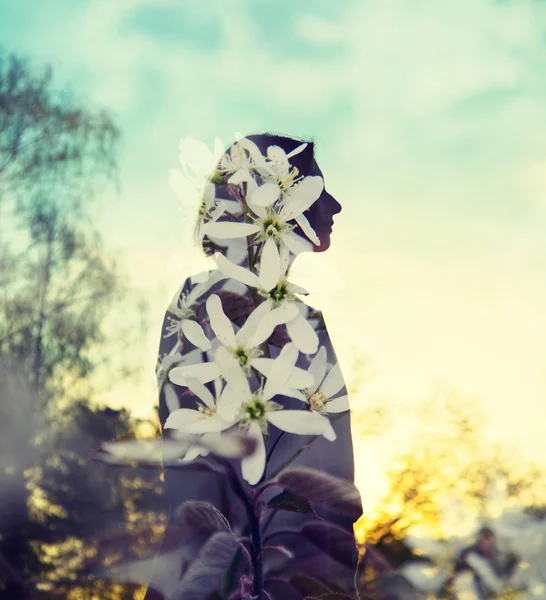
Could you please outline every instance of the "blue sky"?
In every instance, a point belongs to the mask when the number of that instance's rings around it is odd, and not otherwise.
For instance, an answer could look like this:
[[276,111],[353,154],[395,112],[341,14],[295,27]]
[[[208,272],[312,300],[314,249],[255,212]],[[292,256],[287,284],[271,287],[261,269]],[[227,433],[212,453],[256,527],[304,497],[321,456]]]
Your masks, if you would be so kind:
[[447,0],[339,0],[335,2],[282,0],[231,0],[199,2],[156,0],[50,0],[39,5],[29,0],[0,0],[0,43],[53,66],[59,83],[69,83],[86,104],[109,107],[123,131],[120,197],[106,193],[97,217],[109,250],[118,253],[136,285],[151,301],[154,326],[142,360],[149,372],[146,385],[118,390],[110,401],[130,403],[138,413],[154,403],[152,370],[164,309],[182,279],[194,271],[177,223],[196,214],[193,206],[182,207],[168,186],[168,171],[177,164],[179,138],[189,134],[211,145],[216,135],[229,142],[235,132],[273,131],[314,138],[327,187],[345,207],[336,220],[332,249],[325,255],[299,258],[293,278],[315,292],[310,301],[323,308],[345,372],[350,375],[353,354],[371,355],[380,373],[353,402],[355,410],[381,396],[407,406],[428,395],[435,382],[442,379],[483,400],[493,437],[513,440],[530,456],[544,454],[543,425],[546,421],[546,313],[546,76],[546,3],[537,1]]

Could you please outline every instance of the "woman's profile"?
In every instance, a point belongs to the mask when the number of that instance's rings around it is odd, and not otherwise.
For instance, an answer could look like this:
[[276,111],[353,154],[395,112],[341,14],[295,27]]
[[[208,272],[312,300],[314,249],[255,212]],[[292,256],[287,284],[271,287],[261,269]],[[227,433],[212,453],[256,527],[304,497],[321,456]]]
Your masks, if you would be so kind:
[[[178,462],[164,467],[165,488],[170,510],[168,531],[178,531],[182,539],[173,552],[162,552],[150,588],[161,589],[171,598],[298,600],[336,592],[339,598],[357,598],[355,575],[358,553],[352,526],[361,514],[360,497],[355,487],[348,393],[321,313],[303,302],[306,291],[290,280],[290,266],[299,253],[306,251],[323,252],[329,248],[334,216],[342,207],[325,189],[323,176],[315,158],[313,143],[268,133],[239,138],[221,157],[205,184],[195,235],[207,255],[213,256],[218,268],[189,277],[175,295],[164,317],[157,368],[160,418],[164,437],[195,440]],[[251,449],[235,458],[230,455],[231,442],[242,436],[252,442]],[[161,561],[166,556],[179,567],[176,573],[162,568]]]

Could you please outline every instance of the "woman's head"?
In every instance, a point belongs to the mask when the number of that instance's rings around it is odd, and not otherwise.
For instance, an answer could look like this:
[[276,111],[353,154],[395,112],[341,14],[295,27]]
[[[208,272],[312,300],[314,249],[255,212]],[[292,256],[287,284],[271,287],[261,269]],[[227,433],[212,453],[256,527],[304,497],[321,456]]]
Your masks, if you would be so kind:
[[[203,223],[214,221],[221,223],[246,220],[251,223],[270,223],[263,220],[263,211],[285,218],[290,233],[282,238],[294,254],[304,250],[319,252],[324,251],[329,247],[334,215],[341,211],[341,205],[323,187],[323,176],[314,156],[314,143],[287,137],[265,133],[250,135],[231,145],[220,159],[217,171],[209,178],[215,187],[208,186],[209,205],[212,197],[229,201],[231,206],[216,219],[205,212]],[[291,218],[282,204],[301,202],[304,208]],[[203,239],[203,248],[206,253],[222,249],[214,245],[206,234]],[[275,188],[275,183],[280,189],[278,199],[268,205],[269,200],[264,200],[265,192],[276,194]],[[217,239],[213,232],[219,230],[219,226],[209,226],[210,237]],[[260,215],[255,214],[256,202],[269,207],[259,209]],[[265,239],[262,231],[254,236],[255,240]],[[283,223],[279,225],[274,223],[275,227],[284,227]],[[202,206],[201,217],[204,210]]]

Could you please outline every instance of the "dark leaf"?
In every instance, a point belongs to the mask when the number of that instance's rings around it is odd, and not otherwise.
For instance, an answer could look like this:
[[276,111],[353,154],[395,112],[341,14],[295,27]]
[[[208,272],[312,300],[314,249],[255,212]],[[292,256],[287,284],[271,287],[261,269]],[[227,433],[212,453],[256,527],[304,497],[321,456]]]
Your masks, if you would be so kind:
[[318,578],[312,577],[308,575],[299,574],[294,576],[290,580],[290,584],[300,592],[304,596],[318,597],[329,593],[333,593],[333,591],[328,585]]
[[356,600],[354,596],[350,596],[340,593],[331,592],[318,596],[306,596],[303,600]]
[[207,600],[210,595],[219,588],[225,572],[231,564],[239,543],[233,534],[226,532],[219,532],[212,535],[202,548],[198,556],[188,569],[180,582],[172,600]]
[[305,499],[312,505],[316,504],[336,513],[349,516],[355,521],[362,515],[362,509],[360,493],[352,481],[329,475],[319,470],[306,467],[290,468],[279,475],[278,482],[292,493]]
[[326,522],[311,523],[302,528],[301,534],[314,544],[318,549],[332,557],[338,562],[351,568],[356,567],[357,550],[354,535],[341,528]]
[[301,597],[310,596],[318,596],[330,592],[340,593],[350,595],[354,592],[355,587],[354,576],[354,571],[336,561],[324,553],[309,554],[300,558],[296,551],[296,558],[287,562],[279,571],[268,573],[269,578],[280,579],[288,582],[299,591]]
[[212,505],[206,502],[189,500],[185,502],[177,508],[176,513],[177,520],[182,526],[199,531],[213,532],[222,531],[232,531],[229,523],[222,513]]
[[270,499],[268,503],[268,507],[284,510],[316,515],[310,503],[304,498],[286,490]]

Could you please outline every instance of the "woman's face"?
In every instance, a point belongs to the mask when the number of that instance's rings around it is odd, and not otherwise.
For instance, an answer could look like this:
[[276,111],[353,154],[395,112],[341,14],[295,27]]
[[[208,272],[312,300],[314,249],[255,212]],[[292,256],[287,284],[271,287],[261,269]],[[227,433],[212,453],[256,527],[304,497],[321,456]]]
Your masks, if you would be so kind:
[[[315,231],[320,241],[320,245],[314,247],[314,252],[322,252],[328,249],[330,245],[330,237],[333,225],[333,216],[342,210],[341,204],[331,195],[324,189],[321,195],[304,214]],[[313,160],[310,171],[306,174],[312,176],[319,176],[324,177],[315,160]]]

